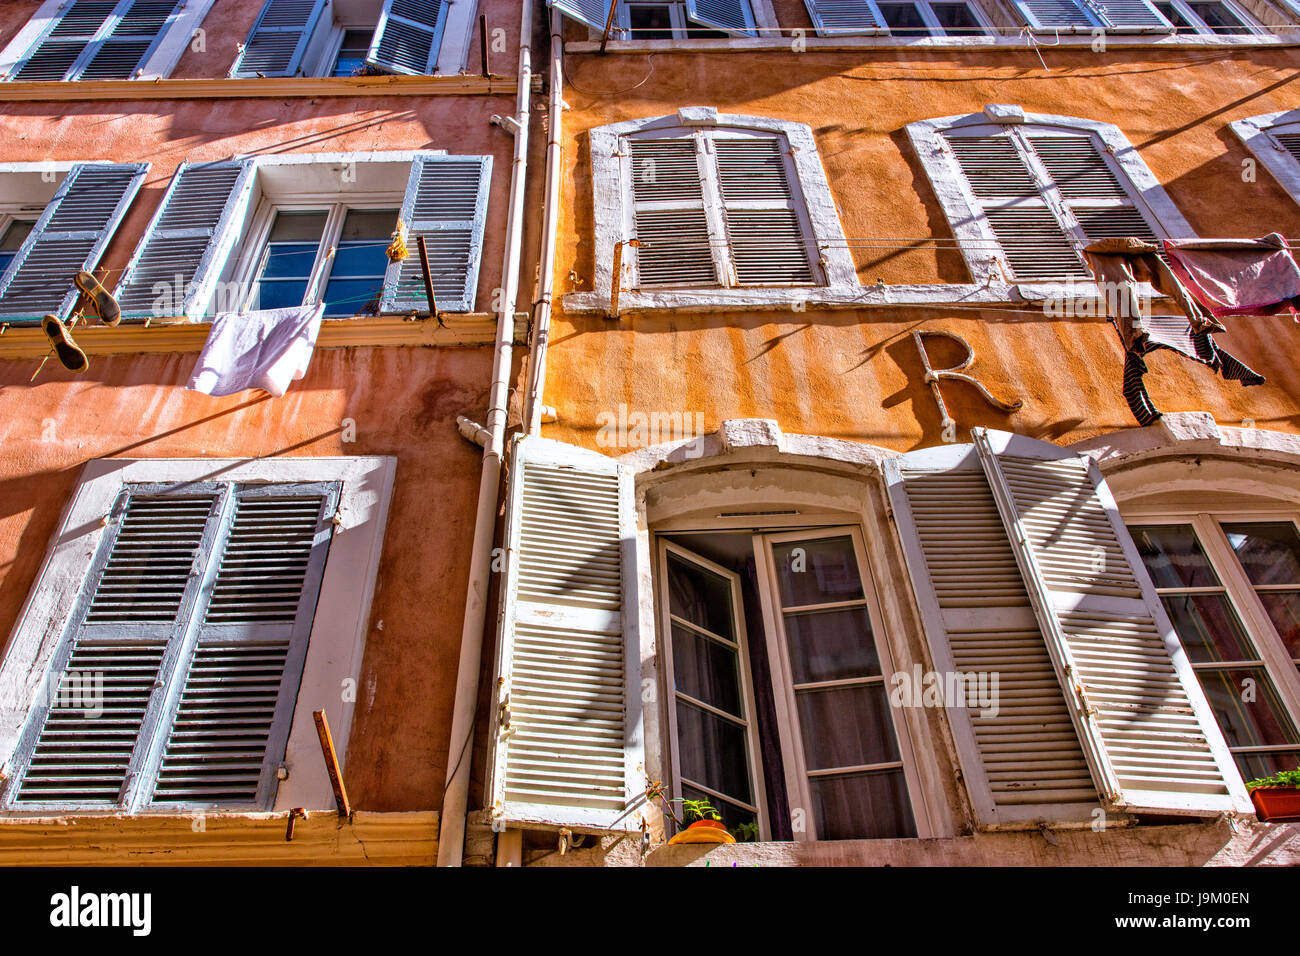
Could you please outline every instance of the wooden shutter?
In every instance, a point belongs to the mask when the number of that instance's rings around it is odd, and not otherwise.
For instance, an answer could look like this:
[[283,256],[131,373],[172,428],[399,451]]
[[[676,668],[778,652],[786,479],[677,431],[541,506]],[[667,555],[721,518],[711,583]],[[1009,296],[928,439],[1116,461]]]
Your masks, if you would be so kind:
[[693,135],[670,138],[634,139],[626,141],[626,151],[630,161],[633,231],[640,244],[636,251],[637,275],[636,286],[643,289],[678,286],[715,286],[720,284],[706,206],[702,174],[698,158],[699,142]]
[[686,12],[689,19],[699,24],[737,36],[748,37],[756,37],[755,20],[748,0],[686,0]]
[[1035,614],[976,452],[971,445],[950,445],[914,452],[885,464],[886,483],[936,669],[941,673],[998,675],[998,706],[996,715],[945,701],[966,785],[979,823],[987,827],[1011,826],[1039,821],[1089,820],[1099,798]]
[[569,17],[585,24],[590,28],[603,34],[609,17],[611,0],[548,0],[548,6],[558,10]]
[[267,0],[264,5],[231,71],[231,76],[241,77],[260,76],[295,76],[300,73],[303,57],[326,6],[326,0]]
[[78,296],[73,280],[78,270],[94,270],[142,182],[149,164],[86,164],[73,167],[14,257],[0,281],[0,319],[37,321],[47,312],[66,318]]
[[129,79],[134,77],[176,16],[178,4],[177,0],[134,0],[119,8],[119,15],[108,33],[77,77],[82,80]]
[[1086,277],[1090,275],[1057,217],[1042,195],[1038,181],[1025,162],[1015,141],[1009,134],[968,136],[949,135],[947,139],[958,166],[970,187],[976,208],[982,213],[1016,279],[1023,281],[1070,276]]
[[497,662],[497,697],[491,724],[490,799],[492,816],[507,823],[633,828],[638,822],[631,810],[645,789],[640,712],[639,643],[635,626],[639,605],[632,475],[627,468],[595,452],[535,437],[523,437],[514,444],[506,525],[509,559],[503,584]]
[[1272,135],[1282,149],[1289,153],[1293,158],[1300,162],[1300,131],[1295,132],[1283,133],[1273,131]]
[[242,486],[234,497],[233,514],[217,549],[192,651],[181,662],[164,725],[168,732],[156,740],[157,768],[150,801],[155,804],[271,806],[276,786],[276,770],[283,759],[332,530],[330,519],[337,507],[338,490],[335,486],[275,486]]
[[57,18],[48,32],[17,65],[12,74],[13,79],[21,81],[57,81],[65,79],[92,41],[103,33],[110,18],[121,4],[120,0],[75,0]]
[[1090,136],[1082,135],[1030,135],[1026,137],[1035,154],[1046,170],[1064,206],[1077,222],[1087,243],[1108,237],[1138,237],[1154,243],[1157,239],[1156,232],[1117,179]]
[[146,233],[125,270],[116,294],[125,317],[186,315],[197,320],[207,309],[215,281],[234,242],[250,197],[254,167],[253,160],[234,160],[203,164],[183,163],[177,170]]
[[1155,32],[1168,33],[1173,31],[1173,27],[1150,0],[1098,0],[1099,14],[1109,30],[1128,32]]
[[814,283],[814,275],[810,255],[812,251],[800,220],[801,201],[791,183],[792,178],[782,148],[784,140],[773,137],[753,137],[737,138],[714,136],[713,143],[726,233],[736,282],[741,285],[793,285]]
[[874,0],[804,0],[814,26],[820,36],[831,36],[884,33],[888,31]]
[[419,153],[413,161],[400,217],[408,225],[410,257],[398,263],[391,263],[387,268],[380,312],[389,313],[429,310],[415,237],[425,236],[433,285],[439,311],[470,312],[474,309],[488,202],[492,162],[491,156],[448,156]]
[[[114,510],[115,518],[104,538],[47,683],[51,697],[36,708],[15,754],[14,766],[20,768],[9,791],[9,805],[25,809],[44,804],[128,806],[140,782],[149,728],[157,722],[162,702],[161,686],[175,661],[177,649],[197,599],[201,568],[217,532],[224,495],[210,487],[192,495],[163,497],[144,492],[123,495]],[[102,690],[102,712],[95,716],[77,691],[92,677]]]
[[448,3],[443,0],[385,0],[366,61],[372,67],[389,72],[412,75],[431,74],[435,72],[445,23]]
[[1051,444],[1004,433],[975,429],[975,445],[1067,699],[1086,756],[1106,806],[1124,810],[1206,815],[1223,811],[1250,812],[1251,804],[1210,707],[1095,463]]
[[1032,27],[1069,33],[1080,31],[1087,32],[1103,24],[1100,18],[1091,12],[1086,5],[1075,0],[1015,0],[1016,5],[1022,14],[1027,24]]

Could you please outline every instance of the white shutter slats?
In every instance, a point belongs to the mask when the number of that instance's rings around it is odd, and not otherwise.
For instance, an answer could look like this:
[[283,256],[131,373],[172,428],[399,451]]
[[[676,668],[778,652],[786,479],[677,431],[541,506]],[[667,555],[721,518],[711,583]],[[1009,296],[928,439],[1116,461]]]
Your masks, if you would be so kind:
[[299,74],[303,56],[326,5],[326,0],[266,0],[237,60],[231,70],[231,76],[293,76]]
[[626,624],[635,616],[634,527],[631,511],[631,479],[625,468],[595,453],[535,438],[520,439],[513,451],[513,489],[507,514],[507,533],[512,556],[502,594],[501,635],[498,651],[498,711],[490,761],[492,813],[505,821],[591,827],[637,825],[627,818],[631,800],[644,789],[639,710],[639,652]]
[[635,237],[641,242],[636,251],[638,286],[642,288],[664,287],[678,285],[709,286],[718,284],[695,140],[691,136],[627,141],[631,164],[631,183]]
[[134,76],[173,18],[178,5],[177,0],[135,0],[121,12],[120,17],[78,77],[83,80],[130,79]]
[[1173,32],[1173,27],[1149,0],[1098,0],[1097,6],[1109,29],[1127,32]]
[[810,284],[814,281],[809,253],[793,198],[789,176],[779,141],[772,138],[733,138],[717,137],[713,140],[726,229],[737,282],[748,285]]
[[436,69],[442,35],[445,25],[447,3],[442,0],[385,0],[366,61],[369,65],[385,71],[411,75],[433,74]]
[[1028,140],[1039,160],[1045,167],[1065,204],[1078,222],[1089,241],[1110,237],[1138,237],[1151,242],[1157,241],[1155,231],[1129,197],[1089,136],[1029,136]]
[[309,486],[299,489],[245,487],[236,493],[228,529],[219,543],[217,565],[191,657],[178,668],[184,676],[158,761],[158,774],[150,799],[154,804],[247,805],[268,806],[274,791],[274,771],[284,752],[332,529],[329,520],[338,492],[330,486]]
[[586,24],[589,28],[603,33],[610,14],[610,8],[612,0],[548,0],[548,6],[561,11],[565,15]]
[[0,318],[38,320],[47,312],[66,318],[78,296],[73,280],[78,271],[94,269],[142,183],[149,164],[86,164],[74,166],[22,245],[0,283]]
[[748,0],[686,0],[686,11],[688,19],[708,27],[729,33],[734,36],[747,37],[757,36],[753,14]]
[[406,260],[388,265],[380,309],[384,313],[429,311],[416,243],[417,236],[425,236],[433,285],[439,311],[468,313],[474,310],[487,212],[492,164],[491,156],[450,156],[419,154],[414,158],[400,217],[408,225],[411,253]]
[[125,269],[116,294],[125,317],[186,315],[192,318],[201,317],[208,305],[213,283],[235,239],[238,222],[250,198],[254,165],[252,160],[235,160],[203,164],[182,164],[176,172],[145,235]]
[[879,33],[886,32],[879,12],[872,0],[804,0],[815,28],[820,36],[832,36]]
[[1016,0],[1016,5],[1030,26],[1070,33],[1081,31],[1088,31],[1102,23],[1099,17],[1090,15],[1085,5],[1075,0]]
[[13,75],[16,81],[62,81],[91,41],[102,29],[119,4],[117,0],[76,0],[73,4],[62,13],[54,26],[18,66]]
[[1071,713],[1097,783],[1109,807],[1127,810],[1205,815],[1225,811],[1248,811],[1249,801],[1206,699],[1095,465],[1047,443],[976,428],[976,446],[1033,602],[1066,695],[1076,703]]
[[966,782],[980,824],[988,827],[1030,825],[1039,818],[1086,820],[1098,797],[1048,653],[988,484],[969,445],[915,453],[886,464],[886,477],[911,576],[936,665],[941,672],[998,675],[997,713],[983,713],[978,708],[952,707],[948,709]]

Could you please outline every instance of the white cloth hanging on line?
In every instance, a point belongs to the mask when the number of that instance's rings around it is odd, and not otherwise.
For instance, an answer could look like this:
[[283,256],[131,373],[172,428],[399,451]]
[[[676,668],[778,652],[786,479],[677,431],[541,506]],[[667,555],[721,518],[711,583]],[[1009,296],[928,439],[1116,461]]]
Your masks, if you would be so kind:
[[215,396],[229,395],[251,388],[261,389],[276,397],[283,396],[292,381],[303,378],[309,364],[321,324],[324,303],[312,305],[241,313],[230,312],[218,314],[213,320],[208,338],[196,364],[187,388]]

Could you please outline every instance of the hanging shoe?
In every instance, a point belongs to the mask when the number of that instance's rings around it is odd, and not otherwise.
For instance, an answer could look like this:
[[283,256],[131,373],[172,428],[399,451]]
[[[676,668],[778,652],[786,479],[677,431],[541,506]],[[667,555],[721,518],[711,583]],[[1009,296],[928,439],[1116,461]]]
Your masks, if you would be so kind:
[[118,302],[95,277],[91,272],[82,271],[76,274],[74,281],[77,287],[86,297],[91,310],[104,325],[115,326],[121,321],[121,311]]
[[65,368],[77,373],[84,373],[88,368],[88,360],[83,350],[73,341],[65,324],[56,315],[48,314],[42,319],[42,330],[51,343],[60,362]]

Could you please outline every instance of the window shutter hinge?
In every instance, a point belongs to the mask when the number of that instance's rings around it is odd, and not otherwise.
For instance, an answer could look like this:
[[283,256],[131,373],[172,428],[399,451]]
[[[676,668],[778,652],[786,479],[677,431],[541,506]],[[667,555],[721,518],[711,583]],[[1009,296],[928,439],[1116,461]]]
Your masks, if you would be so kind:
[[330,522],[336,530],[343,530],[344,526],[344,519],[342,509],[340,508],[330,517]]
[[502,699],[499,705],[498,714],[499,732],[504,736],[513,732],[511,725],[510,696],[508,692]]

